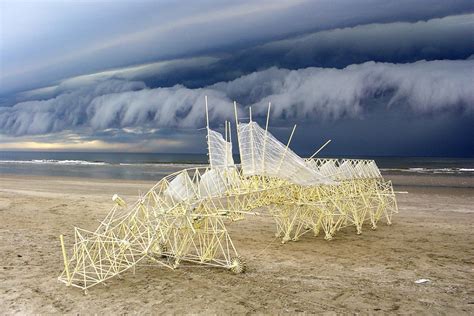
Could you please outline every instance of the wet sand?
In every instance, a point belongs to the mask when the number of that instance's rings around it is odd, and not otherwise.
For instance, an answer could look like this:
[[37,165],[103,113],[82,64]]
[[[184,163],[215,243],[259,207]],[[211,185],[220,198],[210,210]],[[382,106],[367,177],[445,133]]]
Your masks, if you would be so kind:
[[[375,232],[366,227],[362,235],[356,235],[351,227],[341,230],[331,242],[307,234],[298,241],[282,245],[274,237],[274,227],[271,218],[253,216],[229,226],[230,233],[238,250],[248,263],[248,272],[237,276],[223,269],[200,267],[181,267],[174,271],[159,267],[138,267],[135,274],[129,272],[102,285],[90,289],[88,295],[77,289],[67,287],[56,280],[63,266],[58,235],[64,233],[66,241],[70,245],[74,225],[93,230],[111,206],[111,196],[116,192],[130,202],[136,199],[139,191],[145,192],[154,182],[0,175],[0,314],[29,313],[103,313],[107,314],[126,313],[199,313],[203,314],[254,313],[373,313],[474,314],[474,177],[451,177],[447,176],[388,174],[386,178],[394,180],[396,190],[410,192],[398,195],[400,213],[394,216],[392,227],[381,224]],[[419,285],[413,282],[422,278],[430,279],[430,283]]]

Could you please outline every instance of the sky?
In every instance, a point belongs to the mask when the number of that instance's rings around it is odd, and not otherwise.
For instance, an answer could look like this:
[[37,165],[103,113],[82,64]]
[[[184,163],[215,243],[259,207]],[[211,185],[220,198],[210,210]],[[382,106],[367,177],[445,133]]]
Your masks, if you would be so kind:
[[196,153],[206,152],[204,96],[208,96],[210,124],[213,129],[223,131],[224,121],[229,120],[235,129],[233,101],[237,101],[239,121],[247,122],[251,107],[254,120],[264,124],[268,106],[271,101],[270,131],[283,142],[287,141],[293,127],[297,125],[291,147],[302,155],[311,154],[330,138],[332,143],[323,151],[324,155],[474,157],[474,1],[419,0],[415,1],[349,0],[176,1],[88,0],[1,0],[0,5],[0,150],[83,151]]

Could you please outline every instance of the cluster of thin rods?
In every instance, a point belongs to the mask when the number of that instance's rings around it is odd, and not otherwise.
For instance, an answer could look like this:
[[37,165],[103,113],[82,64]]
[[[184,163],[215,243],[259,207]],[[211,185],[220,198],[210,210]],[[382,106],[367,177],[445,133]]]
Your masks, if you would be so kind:
[[236,117],[241,165],[233,164],[230,136],[230,124],[226,124],[226,138],[207,127],[210,165],[203,168],[188,168],[165,177],[131,206],[114,194],[114,206],[94,232],[74,227],[74,245],[69,254],[65,248],[63,237],[60,235],[64,264],[64,269],[58,279],[68,285],[85,290],[135,267],[143,261],[173,269],[186,262],[226,268],[238,273],[245,271],[245,262],[239,255],[227,229],[229,223],[243,219],[248,215],[267,211],[276,223],[276,236],[281,237],[282,242],[295,241],[310,231],[316,236],[323,231],[325,239],[332,239],[338,230],[344,227],[353,226],[359,235],[365,223],[369,223],[372,229],[376,228],[378,221],[383,218],[390,224],[393,213],[398,212],[395,195],[390,181],[385,181],[373,160],[302,159],[289,149],[289,142],[285,147],[268,132],[268,121],[264,131],[254,122],[243,124],[238,122],[236,110]]

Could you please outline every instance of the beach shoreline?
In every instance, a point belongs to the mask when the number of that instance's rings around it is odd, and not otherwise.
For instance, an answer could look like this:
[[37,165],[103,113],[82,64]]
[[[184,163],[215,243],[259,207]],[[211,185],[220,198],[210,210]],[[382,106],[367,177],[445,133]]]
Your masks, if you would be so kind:
[[[73,226],[93,230],[112,206],[111,196],[116,192],[128,202],[134,202],[140,192],[145,192],[157,181],[100,179],[17,175],[0,174],[0,247],[2,255],[0,261],[0,314],[27,313],[254,313],[299,312],[316,313],[332,311],[369,313],[373,312],[467,314],[474,314],[474,238],[472,231],[474,220],[474,176],[461,176],[384,173],[385,178],[393,181],[395,191],[408,193],[397,194],[400,213],[394,216],[392,226],[380,225],[374,232],[366,225],[362,235],[357,236],[350,227],[337,233],[333,241],[326,241],[320,236],[304,235],[300,241],[283,245],[274,238],[274,222],[268,216],[250,216],[229,226],[231,236],[238,250],[248,263],[248,273],[236,276],[226,270],[203,267],[181,267],[176,270],[149,266],[137,267],[135,274],[128,272],[107,282],[107,286],[100,285],[91,289],[88,295],[79,290],[67,287],[56,280],[63,266],[58,236],[64,234],[67,245],[72,245]],[[430,279],[428,284],[414,284],[420,278]]]

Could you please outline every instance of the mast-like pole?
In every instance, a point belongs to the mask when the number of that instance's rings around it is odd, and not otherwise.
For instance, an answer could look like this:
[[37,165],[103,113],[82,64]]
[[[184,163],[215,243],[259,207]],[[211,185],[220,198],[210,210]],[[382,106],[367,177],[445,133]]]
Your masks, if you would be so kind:
[[224,167],[227,167],[228,157],[228,135],[227,124],[227,120],[225,120],[225,148],[224,146],[225,154],[225,158]]
[[320,147],[311,157],[308,158],[311,159],[315,156],[323,149],[332,141],[330,140],[328,140],[325,144]]
[[280,170],[281,166],[283,162],[284,157],[285,157],[287,152],[292,139],[294,133],[296,128],[296,124],[295,124],[292,131],[286,147],[279,164],[277,171],[277,174]]
[[252,130],[253,128],[251,122],[252,124],[252,109],[250,105],[249,109],[250,123],[249,122],[250,134],[251,148],[252,166],[253,171],[255,174],[255,163],[254,150],[254,146],[253,142],[254,142]]
[[228,137],[227,122],[227,120],[225,120],[225,121],[225,140],[227,143]]
[[242,165],[243,160],[241,148],[241,142],[239,130],[239,126],[237,110],[237,104],[235,100],[234,102],[234,111],[236,124],[237,136],[237,143],[238,143],[240,159],[241,163],[241,167],[243,167],[243,163]]
[[231,156],[230,157],[232,160],[233,162],[232,146],[232,137],[231,133],[232,135],[231,128],[231,123],[232,122],[228,121],[228,129],[229,143],[230,149],[229,147],[229,152]]
[[208,103],[208,99],[206,94],[205,98],[205,102],[206,118],[207,137],[208,148],[209,162],[212,169],[212,163],[211,150],[210,137],[209,122]]
[[262,168],[262,169],[265,174],[265,161],[266,145],[267,135],[269,123],[270,112],[271,106],[271,102],[269,102],[267,114],[266,124],[265,129],[264,141],[263,148]]

